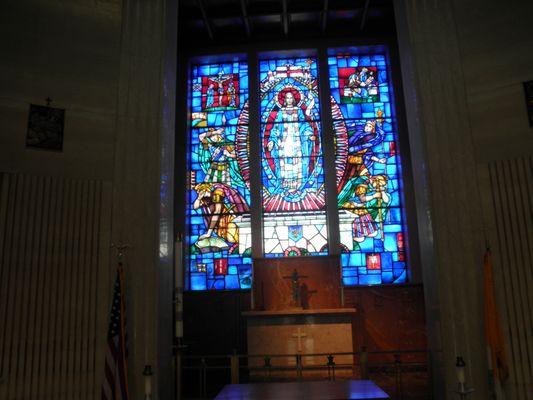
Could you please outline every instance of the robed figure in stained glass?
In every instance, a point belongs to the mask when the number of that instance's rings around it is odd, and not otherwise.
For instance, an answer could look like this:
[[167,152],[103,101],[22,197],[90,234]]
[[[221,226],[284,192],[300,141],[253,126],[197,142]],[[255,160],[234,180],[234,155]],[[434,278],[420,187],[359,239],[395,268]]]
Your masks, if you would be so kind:
[[268,118],[269,123],[265,126],[264,139],[267,166],[270,170],[267,188],[270,193],[281,195],[284,201],[293,202],[301,201],[311,189],[313,183],[319,170],[316,161],[319,149],[318,132],[311,119],[315,102],[312,92],[308,92],[306,99],[302,99],[302,94],[297,88],[291,85],[287,85],[276,94],[275,105]]
[[273,257],[316,255],[328,254],[325,204],[325,191],[320,127],[320,119],[316,59],[310,58],[280,58],[260,61],[261,119],[263,232],[263,242],[265,257]]
[[391,199],[387,189],[387,177],[383,175],[378,175],[374,176],[363,176],[355,178],[349,181],[339,196],[339,205],[343,208],[355,214],[355,218],[353,224],[353,237],[356,242],[362,242],[368,237],[370,238],[377,237],[380,232],[383,237],[383,224],[385,220],[388,205],[390,204]]
[[368,238],[377,237],[380,232],[383,238],[383,223],[391,200],[387,190],[387,177],[383,175],[372,175],[372,167],[375,162],[384,164],[387,159],[377,157],[374,153],[374,149],[382,143],[384,135],[382,127],[382,112],[378,111],[378,118],[374,120],[367,120],[362,129],[358,128],[348,141],[348,149],[349,153],[345,170],[340,182],[340,191],[338,197],[338,206],[355,214],[353,226],[353,239],[357,242],[361,242]]
[[[226,128],[210,128],[199,135],[200,146],[199,157],[201,167],[205,174],[204,183],[194,186],[197,196],[193,205],[194,209],[202,209],[205,217],[206,232],[200,236],[196,246],[203,251],[216,249],[220,250],[228,248],[230,243],[238,243],[238,227],[233,223],[234,215],[250,211],[245,201],[236,188],[244,188],[245,184],[239,171],[236,159],[236,155],[233,143],[227,141],[224,133]],[[212,236],[216,233],[216,237]]]
[[344,187],[350,179],[362,176],[369,175],[371,170],[372,165],[376,162],[382,164],[386,163],[386,159],[377,157],[374,153],[374,148],[383,142],[384,134],[382,127],[382,112],[378,110],[378,118],[374,120],[368,120],[362,128],[357,128],[356,132],[348,138],[348,150],[349,154],[347,159],[346,166],[339,185],[340,189]]
[[[250,211],[244,198],[240,195],[238,191],[226,185],[219,183],[203,183],[195,186],[197,196],[193,204],[193,209],[201,209],[204,215],[205,223],[207,229],[205,233],[200,236],[196,245],[201,251],[205,252],[228,249],[230,244],[239,243],[238,228],[234,222],[235,216]],[[212,236],[216,233],[216,237]]]
[[210,83],[208,87],[206,92],[207,94],[206,103],[206,107],[204,108],[209,108],[214,107],[214,84]]

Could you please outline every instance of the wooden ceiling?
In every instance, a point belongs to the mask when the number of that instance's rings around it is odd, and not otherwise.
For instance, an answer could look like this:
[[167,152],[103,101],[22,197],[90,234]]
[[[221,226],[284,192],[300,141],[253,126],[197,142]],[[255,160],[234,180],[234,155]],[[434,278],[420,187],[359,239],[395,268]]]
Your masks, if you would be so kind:
[[393,0],[180,0],[179,24],[181,43],[187,47],[202,47],[223,44],[227,45],[265,41],[276,41],[288,39],[307,39],[323,37],[369,37],[395,34]]

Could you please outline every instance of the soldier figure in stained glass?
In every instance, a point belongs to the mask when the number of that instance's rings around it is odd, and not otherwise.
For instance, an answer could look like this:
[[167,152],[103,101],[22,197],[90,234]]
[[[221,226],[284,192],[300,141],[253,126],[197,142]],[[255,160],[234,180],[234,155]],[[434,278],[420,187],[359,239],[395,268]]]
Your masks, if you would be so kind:
[[231,167],[238,168],[232,162],[236,157],[233,145],[226,142],[224,134],[224,128],[215,129],[211,128],[199,135],[199,139],[202,145],[200,152],[200,159],[203,168],[206,172],[204,182],[218,182],[230,185],[232,184],[231,176],[239,176],[236,173],[230,174]]

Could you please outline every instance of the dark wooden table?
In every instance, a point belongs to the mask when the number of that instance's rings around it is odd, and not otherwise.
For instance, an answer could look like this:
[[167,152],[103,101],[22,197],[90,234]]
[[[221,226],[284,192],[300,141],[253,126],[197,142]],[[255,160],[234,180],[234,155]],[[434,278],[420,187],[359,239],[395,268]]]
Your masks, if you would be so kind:
[[290,400],[297,399],[320,400],[369,399],[389,399],[388,395],[370,380],[351,380],[349,381],[320,381],[277,383],[237,384],[226,385],[214,400]]

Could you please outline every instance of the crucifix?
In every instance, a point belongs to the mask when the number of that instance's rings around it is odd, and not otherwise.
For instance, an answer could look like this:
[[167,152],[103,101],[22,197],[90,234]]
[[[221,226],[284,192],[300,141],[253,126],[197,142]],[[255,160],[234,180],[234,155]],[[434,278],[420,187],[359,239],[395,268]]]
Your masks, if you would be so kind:
[[299,281],[302,278],[307,278],[307,276],[305,276],[299,275],[296,269],[294,269],[293,273],[289,276],[285,276],[282,278],[287,279],[291,279],[292,298],[295,306],[301,308],[300,284]]
[[308,336],[306,334],[302,332],[300,327],[298,327],[297,333],[293,333],[292,336],[293,337],[297,339],[297,350],[298,354],[301,354],[303,350],[302,351],[301,339]]

